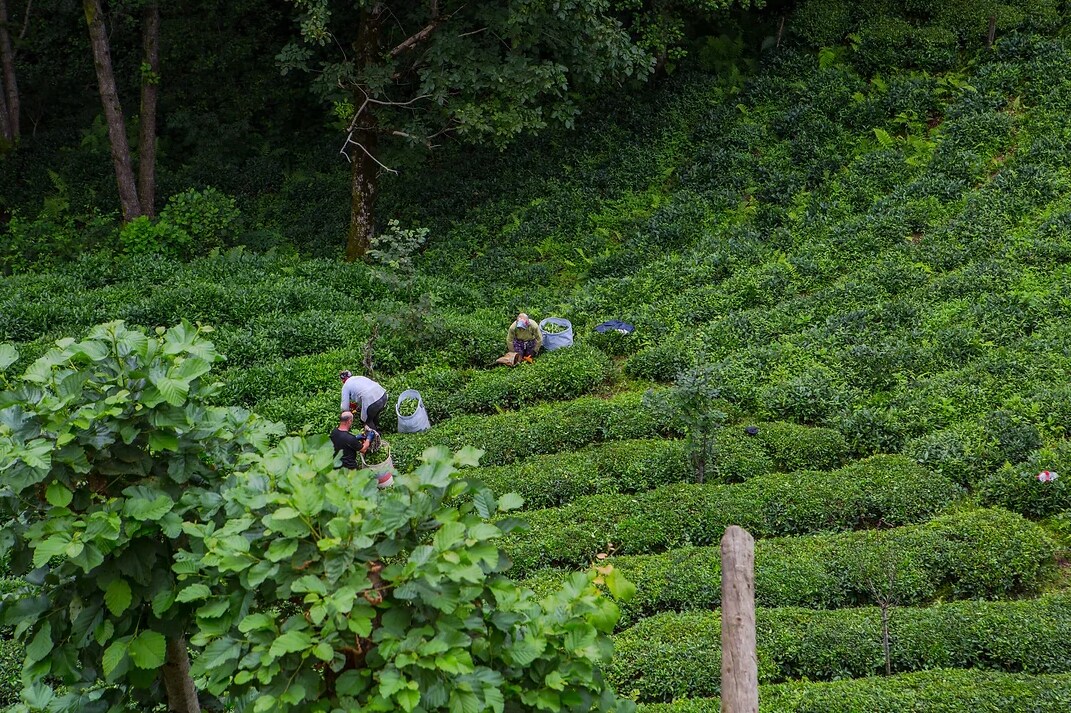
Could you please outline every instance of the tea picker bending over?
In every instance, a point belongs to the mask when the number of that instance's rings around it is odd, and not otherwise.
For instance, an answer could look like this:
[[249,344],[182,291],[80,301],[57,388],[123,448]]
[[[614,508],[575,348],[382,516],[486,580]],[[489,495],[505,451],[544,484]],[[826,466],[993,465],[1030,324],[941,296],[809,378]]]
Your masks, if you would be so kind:
[[360,406],[360,419],[362,424],[369,427],[378,432],[380,428],[378,418],[386,404],[386,391],[380,384],[366,377],[360,376],[353,376],[350,371],[342,371],[339,375],[343,383],[341,395],[341,412],[354,411]]
[[532,362],[532,357],[542,349],[543,335],[539,324],[529,319],[528,315],[521,312],[508,329],[507,340],[507,349],[517,353],[526,362]]
[[339,425],[330,433],[330,439],[334,447],[336,456],[341,453],[341,463],[344,468],[355,470],[361,467],[358,463],[358,452],[365,455],[372,446],[377,434],[369,429],[365,429],[359,434],[351,433],[353,414],[349,411],[345,411],[340,414]]

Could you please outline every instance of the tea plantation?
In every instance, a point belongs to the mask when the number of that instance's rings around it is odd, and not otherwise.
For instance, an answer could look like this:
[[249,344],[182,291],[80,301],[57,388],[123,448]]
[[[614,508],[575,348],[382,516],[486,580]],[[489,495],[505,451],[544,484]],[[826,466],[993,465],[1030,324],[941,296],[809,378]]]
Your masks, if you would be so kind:
[[[225,356],[216,399],[282,422],[291,433],[329,431],[337,415],[340,368],[374,373],[393,399],[407,387],[422,392],[433,426],[420,435],[385,433],[400,466],[413,467],[426,446],[476,446],[485,452],[473,474],[497,493],[519,492],[530,527],[503,540],[517,576],[542,593],[605,554],[638,589],[624,608],[608,678],[647,713],[719,711],[720,538],[727,524],[741,524],[755,536],[760,684],[764,711],[1071,711],[1071,604],[1067,572],[1071,530],[1071,59],[1071,39],[1026,29],[1002,34],[993,49],[933,66],[871,71],[865,42],[852,54],[785,48],[767,54],[739,86],[715,72],[679,71],[639,98],[611,102],[570,132],[550,132],[501,154],[477,151],[437,159],[427,173],[383,197],[394,216],[432,232],[411,279],[401,288],[383,279],[381,267],[236,249],[187,262],[90,255],[51,270],[0,279],[0,340],[16,343],[21,371],[56,341],[112,319],[150,328],[186,319],[213,326],[211,338]],[[665,393],[680,372],[702,365],[712,370],[726,417],[705,482],[696,482],[682,423],[647,394]],[[511,319],[519,312],[571,319],[577,343],[515,368],[495,367]],[[0,703],[17,697],[20,651],[0,641]],[[593,327],[610,318],[634,324],[633,334],[597,334]],[[882,649],[881,605],[889,605],[889,667]]]

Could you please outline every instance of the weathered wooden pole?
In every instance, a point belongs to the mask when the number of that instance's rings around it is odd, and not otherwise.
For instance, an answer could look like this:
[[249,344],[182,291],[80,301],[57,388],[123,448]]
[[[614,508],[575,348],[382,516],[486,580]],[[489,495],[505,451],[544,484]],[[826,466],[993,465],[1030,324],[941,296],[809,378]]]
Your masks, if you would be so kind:
[[758,713],[758,695],[754,582],[754,539],[748,532],[737,526],[729,526],[721,541],[722,591],[721,633],[722,654],[721,671],[721,713]]
[[996,25],[996,15],[990,15],[986,48],[991,49],[995,41]]

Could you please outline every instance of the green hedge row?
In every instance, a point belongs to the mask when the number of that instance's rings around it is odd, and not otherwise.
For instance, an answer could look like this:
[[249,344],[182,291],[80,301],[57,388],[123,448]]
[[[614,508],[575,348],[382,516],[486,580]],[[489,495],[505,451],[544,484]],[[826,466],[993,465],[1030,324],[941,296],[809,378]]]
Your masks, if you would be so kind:
[[[463,413],[489,413],[544,401],[573,399],[590,392],[611,378],[612,367],[609,357],[590,346],[578,346],[545,354],[530,365],[526,364],[512,369],[504,367],[491,370],[458,370],[442,367],[420,369],[380,380],[388,394],[388,403],[380,423],[391,430],[395,422],[394,407],[399,393],[410,388],[420,391],[433,423]],[[359,357],[341,352],[284,361],[239,374],[225,386],[219,398],[224,403],[241,403],[254,408],[262,415],[282,421],[295,431],[306,425],[330,429],[336,425],[340,391],[339,370],[359,370]]]
[[[1071,597],[1065,595],[1010,602],[959,602],[924,608],[892,608],[889,620],[891,667],[896,673],[938,668],[978,668],[1037,674],[1071,672]],[[885,669],[880,609],[872,607],[829,611],[796,609],[759,609],[756,616],[759,683],[774,683],[793,679],[830,680],[878,675]],[[652,617],[615,636],[615,654],[606,675],[618,691],[634,691],[641,700],[664,701],[680,697],[717,695],[720,687],[720,618],[718,612],[669,613]]]
[[[1055,545],[1042,528],[1018,515],[997,509],[981,509],[940,516],[927,522],[890,529],[758,540],[755,551],[755,595],[758,606],[828,609],[875,604],[875,594],[891,593],[901,605],[916,605],[940,599],[991,598],[1036,593],[1053,573]],[[663,554],[615,557],[611,561],[638,589],[634,599],[621,603],[624,623],[667,610],[711,609],[721,604],[721,567],[719,546],[674,550]],[[568,576],[564,570],[545,570],[526,581],[539,592],[550,592]],[[887,572],[896,572],[890,590]]]
[[[525,498],[525,506],[530,509],[556,507],[586,495],[642,492],[669,483],[695,480],[685,444],[681,441],[648,438],[603,444],[574,452],[531,457],[511,465],[482,468],[474,474],[497,493],[517,492]],[[795,470],[805,467],[820,470],[835,468],[842,463],[847,448],[842,436],[836,431],[784,423],[759,424],[759,434],[748,436],[743,425],[726,428],[719,434],[714,472],[708,472],[709,481],[738,482],[773,472]]]
[[[385,385],[394,387],[396,393],[407,388],[430,390],[437,387],[449,395],[468,390],[471,394],[458,394],[455,404],[442,404],[442,409],[459,408],[475,412],[492,410],[496,398],[514,402],[543,397],[543,393],[532,393],[536,387],[524,382],[551,382],[541,389],[551,391],[550,398],[568,398],[572,395],[564,386],[592,371],[606,373],[610,367],[608,356],[590,346],[579,344],[571,348],[543,354],[533,364],[517,369],[496,368],[491,370],[457,369],[446,361],[423,365],[415,371],[375,377]],[[272,399],[334,392],[339,372],[344,368],[360,374],[363,356],[359,348],[330,349],[318,354],[274,361],[243,369],[233,369],[223,373],[224,386],[220,395],[220,401],[250,406]],[[561,390],[561,396],[554,393],[555,387]]]
[[834,530],[847,530],[915,522],[929,517],[947,505],[960,493],[960,487],[901,456],[876,456],[835,471],[798,471],[792,474],[767,474],[736,485],[704,484],[672,484],[632,496],[600,495],[584,496],[563,507],[528,512],[524,515],[532,529],[510,535],[502,542],[518,571],[528,572],[546,566],[582,566],[608,548],[619,554],[640,554],[693,544],[718,543],[727,525],[736,524],[750,531],[756,538]]
[[22,688],[21,673],[24,656],[24,646],[11,639],[0,639],[0,709],[6,710],[8,706],[11,706],[19,702],[19,693]]
[[[1071,675],[1064,674],[1035,676],[989,671],[940,669],[892,676],[822,682],[794,682],[761,686],[759,695],[762,713],[904,713],[908,711],[935,713],[1063,713],[1071,709]],[[678,700],[671,703],[654,703],[639,706],[639,713],[721,713],[720,700],[716,698]]]
[[[1000,506],[1032,518],[1044,518],[1071,509],[1071,443],[1065,441],[1052,448],[1044,448],[1035,452],[1024,462],[1017,465],[1007,464],[982,482],[979,489],[981,499],[984,503]],[[1056,479],[1048,482],[1038,480],[1038,475],[1043,471],[1056,473]]]
[[456,450],[468,445],[485,450],[481,463],[485,465],[500,465],[520,461],[531,456],[578,449],[593,443],[642,438],[654,438],[673,434],[671,419],[665,414],[654,413],[642,405],[643,394],[639,392],[626,392],[610,398],[583,397],[567,402],[541,405],[489,416],[463,415],[435,424],[429,431],[418,434],[398,434],[390,436],[396,464],[403,468],[413,466],[426,448],[439,445]]

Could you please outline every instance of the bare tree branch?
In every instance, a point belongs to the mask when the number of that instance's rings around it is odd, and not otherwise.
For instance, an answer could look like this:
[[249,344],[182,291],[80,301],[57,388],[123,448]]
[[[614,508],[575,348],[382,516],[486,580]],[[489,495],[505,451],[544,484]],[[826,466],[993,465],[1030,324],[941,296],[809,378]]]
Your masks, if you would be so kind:
[[362,150],[373,161],[387,172],[397,175],[398,171],[390,168],[382,163],[359,142],[352,138],[353,132],[352,129],[347,136],[346,141],[340,153],[346,157],[348,162],[352,163],[353,160],[345,150],[351,144],[356,146]]
[[436,19],[414,34],[407,38],[389,52],[389,56],[393,59],[411,48],[428,37],[441,24],[441,20]]
[[[27,3],[24,15],[22,27],[18,36],[19,42],[25,38],[28,28],[32,4],[32,0],[27,0]],[[17,47],[14,54],[17,55]]]
[[404,53],[425,40],[429,36],[441,25],[448,21],[455,15],[461,11],[465,6],[463,5],[449,15],[440,17],[438,4],[438,0],[432,0],[430,4],[430,11],[431,21],[423,28],[404,40],[389,52],[389,57],[393,59]]

